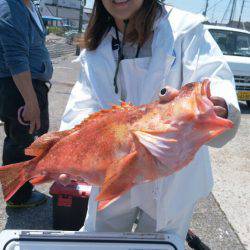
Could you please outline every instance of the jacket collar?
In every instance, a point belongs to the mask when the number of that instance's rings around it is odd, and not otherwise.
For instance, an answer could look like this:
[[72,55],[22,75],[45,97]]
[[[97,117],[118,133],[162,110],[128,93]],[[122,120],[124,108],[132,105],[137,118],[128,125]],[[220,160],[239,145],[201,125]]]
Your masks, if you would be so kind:
[[41,23],[42,29],[44,30],[41,30],[33,16],[28,8],[23,2],[22,0],[21,1],[23,4],[31,19],[31,20],[36,28],[37,28],[39,33],[43,36],[45,36],[46,32],[45,32],[46,30],[43,23],[42,17],[40,12],[32,2],[33,1],[30,1],[31,7],[33,10],[34,11],[36,12]]
[[[163,5],[161,11],[161,15],[158,17],[153,26],[153,31],[159,26],[162,20],[168,18],[168,17],[172,10],[173,9],[168,7],[168,8]],[[106,35],[107,37],[110,36],[114,38],[116,38],[116,32],[114,27],[112,26],[109,31],[108,31]],[[119,30],[118,32],[120,41],[121,39],[122,41],[123,35]]]

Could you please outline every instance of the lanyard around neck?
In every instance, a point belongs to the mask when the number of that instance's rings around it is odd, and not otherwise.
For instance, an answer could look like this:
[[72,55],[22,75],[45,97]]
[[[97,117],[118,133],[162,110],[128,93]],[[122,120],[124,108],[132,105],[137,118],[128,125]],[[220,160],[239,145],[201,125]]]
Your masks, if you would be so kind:
[[[125,42],[125,39],[128,23],[130,21],[126,20],[124,22],[124,29],[122,42],[120,42],[118,30],[116,25],[115,24],[116,39],[118,43],[118,59],[116,69],[115,71],[114,82],[115,93],[118,94],[117,78],[119,70],[120,63],[124,58],[123,50]],[[140,45],[138,44],[136,53],[135,58],[138,58],[140,50]]]

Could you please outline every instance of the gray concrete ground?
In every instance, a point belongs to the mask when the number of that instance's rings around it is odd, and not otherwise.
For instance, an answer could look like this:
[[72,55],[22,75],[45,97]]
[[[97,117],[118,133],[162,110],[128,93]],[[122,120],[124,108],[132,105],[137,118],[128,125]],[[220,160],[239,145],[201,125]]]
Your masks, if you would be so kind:
[[237,137],[220,150],[210,148],[212,159],[213,171],[215,182],[213,193],[215,198],[224,212],[228,220],[235,230],[241,240],[245,245],[247,249],[250,249],[250,216],[249,214],[250,208],[250,149],[249,145],[250,137],[249,130],[250,132],[250,109],[241,104],[242,117],[241,118],[241,123]]
[[[243,112],[242,121],[237,137],[224,148],[217,150],[211,150],[212,158],[212,162],[215,178],[215,196],[211,194],[208,198],[201,201],[198,205],[192,220],[191,228],[212,250],[237,250],[250,249],[249,238],[249,200],[249,170],[246,165],[249,165],[249,128],[250,118],[249,111],[243,103],[241,106]],[[48,193],[50,184],[37,186],[38,190],[48,195],[48,203],[36,208],[16,210],[10,209],[6,209],[3,202],[0,203],[0,231],[4,229],[52,229],[52,207],[50,195]],[[54,60],[55,73],[53,79],[54,84],[49,95],[50,104],[51,130],[57,130],[59,126],[61,117],[67,101],[71,89],[78,75],[79,66],[73,65],[70,62],[73,56],[66,56]],[[4,135],[3,131],[3,127],[0,127],[0,141],[3,142]],[[0,148],[0,154],[2,150],[2,142]],[[2,197],[0,194],[0,201]]]

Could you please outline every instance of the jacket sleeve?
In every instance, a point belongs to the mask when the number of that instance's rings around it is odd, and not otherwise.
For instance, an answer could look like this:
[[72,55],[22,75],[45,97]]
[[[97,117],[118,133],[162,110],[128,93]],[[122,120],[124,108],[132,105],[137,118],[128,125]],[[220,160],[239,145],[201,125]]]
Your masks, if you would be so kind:
[[195,81],[201,81],[208,78],[211,82],[211,95],[221,97],[226,101],[228,108],[228,117],[234,124],[234,128],[211,140],[207,145],[214,147],[221,147],[234,137],[239,126],[240,120],[240,112],[235,87],[234,77],[227,63],[226,62],[220,49],[208,30],[207,31],[201,23],[197,27],[187,33],[183,39],[183,84]]
[[73,128],[74,126],[78,124],[82,121],[92,113],[99,111],[102,108],[99,104],[98,100],[93,91],[91,85],[87,76],[83,65],[82,65],[80,74],[79,79],[75,84],[71,92],[60,126],[60,130],[65,130]]
[[25,9],[20,2],[16,1],[1,1],[0,8],[0,43],[3,50],[3,54],[5,61],[6,65],[10,71],[12,75],[15,75],[30,70],[28,57],[29,57],[29,21]]

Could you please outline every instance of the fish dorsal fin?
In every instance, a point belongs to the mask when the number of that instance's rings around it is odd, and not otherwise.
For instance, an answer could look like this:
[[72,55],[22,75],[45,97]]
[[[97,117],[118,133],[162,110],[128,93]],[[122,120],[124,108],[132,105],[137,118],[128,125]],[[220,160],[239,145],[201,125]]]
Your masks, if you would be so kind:
[[120,106],[118,105],[112,105],[111,109],[104,109],[89,115],[86,119],[83,120],[80,124],[76,125],[74,129],[78,129],[84,125],[88,124],[89,122],[93,122],[94,120],[99,119],[108,115],[109,114],[113,114],[115,112],[125,110],[129,110],[133,108],[135,108],[135,106],[129,103],[123,102],[122,102]]
[[70,134],[70,130],[64,130],[66,131],[50,132],[45,134],[40,137],[33,142],[29,147],[25,149],[25,153],[26,155],[35,156],[39,156],[43,153],[48,150],[62,138]]
[[121,102],[121,107],[126,108],[132,108],[135,106],[130,103],[122,102]]

